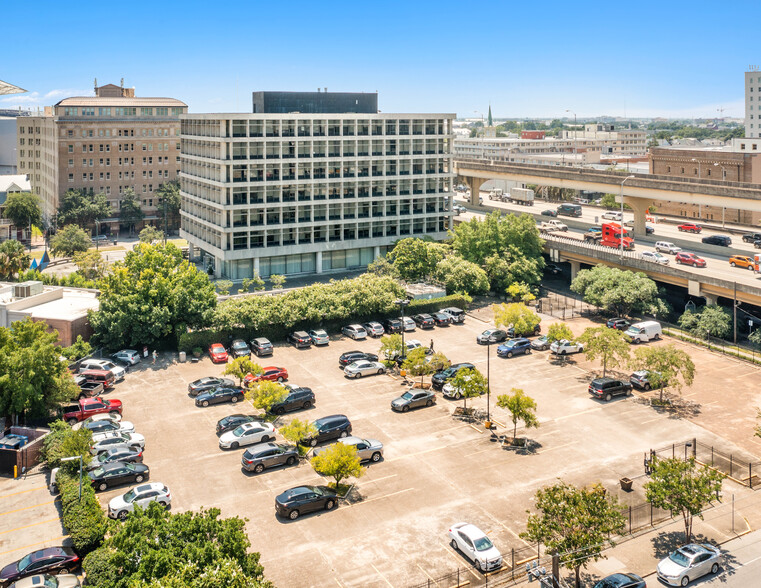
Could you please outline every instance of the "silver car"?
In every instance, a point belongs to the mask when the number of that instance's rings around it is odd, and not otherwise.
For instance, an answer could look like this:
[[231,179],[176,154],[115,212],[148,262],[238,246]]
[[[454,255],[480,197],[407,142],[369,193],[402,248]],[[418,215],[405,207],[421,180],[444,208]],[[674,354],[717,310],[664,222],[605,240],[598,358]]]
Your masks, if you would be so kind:
[[144,436],[137,433],[117,432],[109,432],[107,433],[100,433],[93,436],[93,444],[91,447],[91,454],[96,455],[103,451],[112,448],[120,447],[137,448],[143,449],[145,445],[145,440]]
[[349,365],[344,368],[345,376],[351,378],[357,378],[369,375],[381,374],[385,373],[385,366],[379,362],[375,361],[360,360]]
[[329,345],[329,337],[326,331],[322,329],[308,331],[308,334],[312,341],[315,346],[325,345]]
[[384,327],[379,322],[373,321],[364,324],[363,326],[369,336],[374,337],[379,337],[384,335],[385,331]]
[[691,581],[708,574],[715,574],[719,571],[721,553],[719,549],[709,544],[689,544],[676,550],[658,564],[657,569],[657,575],[660,580],[669,585],[676,586],[687,586]]
[[366,339],[367,335],[366,331],[362,325],[356,324],[351,324],[343,327],[342,332],[345,335],[355,340],[361,340]]
[[[339,443],[355,447],[358,455],[361,461],[366,461],[379,462],[383,455],[383,445],[380,441],[372,439],[364,439],[354,436],[349,436],[338,440]],[[327,449],[331,445],[327,445],[313,450],[313,455],[317,455]]]

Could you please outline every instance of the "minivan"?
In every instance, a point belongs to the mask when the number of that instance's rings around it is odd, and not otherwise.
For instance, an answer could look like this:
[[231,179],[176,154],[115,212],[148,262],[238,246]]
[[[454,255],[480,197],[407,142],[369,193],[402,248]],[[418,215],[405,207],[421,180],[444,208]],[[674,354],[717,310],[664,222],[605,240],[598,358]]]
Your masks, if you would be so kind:
[[643,321],[645,322],[636,323],[630,326],[624,333],[630,340],[630,342],[635,344],[652,340],[656,340],[660,338],[662,334],[661,324],[656,321]]
[[582,217],[582,209],[581,205],[577,204],[567,203],[563,203],[557,207],[557,214],[562,215],[574,217]]
[[124,367],[118,366],[110,360],[95,359],[91,358],[82,360],[79,364],[79,372],[81,373],[87,370],[103,370],[110,371],[113,375],[116,381],[122,380],[125,376],[126,371]]
[[80,376],[84,377],[86,381],[99,383],[103,385],[103,389],[109,389],[113,387],[115,380],[114,374],[110,370],[91,369],[80,371]]

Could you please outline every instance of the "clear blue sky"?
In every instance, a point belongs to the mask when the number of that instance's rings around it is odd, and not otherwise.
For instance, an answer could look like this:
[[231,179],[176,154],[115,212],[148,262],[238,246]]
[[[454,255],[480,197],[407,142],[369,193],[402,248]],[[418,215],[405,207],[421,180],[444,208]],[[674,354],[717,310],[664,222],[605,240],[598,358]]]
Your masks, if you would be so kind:
[[250,112],[253,90],[288,90],[379,91],[379,108],[386,112],[453,112],[466,117],[491,106],[495,117],[562,117],[569,108],[580,116],[717,116],[717,108],[726,108],[724,116],[743,116],[744,71],[752,64],[761,64],[758,24],[761,20],[761,2],[749,0],[722,2],[669,0],[632,2],[547,0],[541,2],[493,1],[295,2],[250,0],[237,2],[157,1],[60,3],[44,0],[33,5],[13,1],[3,6],[3,47],[0,51],[0,79],[28,89],[30,94],[0,98],[0,107],[49,105],[68,95],[91,95],[94,81],[135,86],[137,95],[174,97],[187,102],[191,112]]

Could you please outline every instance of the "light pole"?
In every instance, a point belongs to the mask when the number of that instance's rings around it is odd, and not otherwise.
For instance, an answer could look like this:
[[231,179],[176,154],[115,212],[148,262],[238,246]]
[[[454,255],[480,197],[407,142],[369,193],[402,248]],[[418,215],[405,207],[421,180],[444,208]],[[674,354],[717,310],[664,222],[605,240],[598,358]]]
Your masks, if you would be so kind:
[[481,134],[482,142],[481,140],[482,150],[482,158],[485,158],[485,146],[484,142],[485,136],[484,115],[483,113],[477,110],[474,110],[473,112],[481,115],[482,123],[482,130]]
[[487,402],[487,416],[486,418],[487,422],[491,422],[490,415],[490,355],[491,341],[487,340]]
[[635,177],[634,175],[629,175],[621,181],[620,198],[621,205],[620,210],[620,232],[619,236],[620,246],[620,258],[622,265],[624,258],[624,220],[623,222],[624,209],[623,186],[626,181]]
[[79,500],[81,503],[82,489],[82,471],[83,467],[82,462],[82,455],[78,456],[62,458],[61,459],[62,462],[74,461],[79,460]]
[[566,109],[565,112],[569,112],[573,114],[574,116],[574,164],[578,163],[577,162],[576,160],[577,154],[577,124],[576,126],[577,118],[576,113],[569,109]]
[[95,238],[96,244],[96,251],[99,251],[99,240],[98,238],[100,234],[100,221],[97,219],[95,219],[96,231],[96,240]]
[[411,302],[407,299],[397,299],[394,303],[399,306],[401,311],[402,327],[401,333],[402,337],[402,361],[406,358],[405,333],[405,325],[404,320],[405,316],[404,311],[407,305]]
[[[712,164],[716,167],[717,166],[721,168],[722,170],[722,180],[726,182],[726,170],[724,166],[719,164],[719,163]],[[726,207],[722,206],[722,228],[726,227],[725,226],[725,213]]]

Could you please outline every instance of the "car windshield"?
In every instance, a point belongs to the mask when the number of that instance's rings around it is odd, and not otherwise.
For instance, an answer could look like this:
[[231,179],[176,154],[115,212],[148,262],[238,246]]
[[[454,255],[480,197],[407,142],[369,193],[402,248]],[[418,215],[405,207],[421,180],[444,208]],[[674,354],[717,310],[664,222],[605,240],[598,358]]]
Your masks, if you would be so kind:
[[485,551],[492,548],[493,544],[488,537],[483,537],[474,539],[474,546],[477,551]]
[[33,553],[31,553],[21,559],[18,563],[17,567],[19,571],[26,569],[30,564],[31,564],[32,560]]
[[135,500],[136,496],[136,491],[135,493],[134,489],[127,492],[127,493],[123,495],[123,499],[125,502],[130,503]]
[[413,397],[413,395],[410,391],[406,392],[400,397],[406,400],[411,400]]
[[314,331],[314,335],[318,337],[323,337],[327,336],[327,333],[323,330],[316,330],[318,331]]
[[683,567],[688,567],[689,563],[689,559],[680,551],[676,551],[670,554],[669,559],[675,563]]
[[237,349],[242,349],[246,347],[246,343],[242,341],[238,341],[233,343],[233,347]]
[[239,437],[243,435],[246,429],[242,426],[239,426],[232,431],[232,432],[235,436]]

